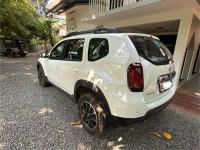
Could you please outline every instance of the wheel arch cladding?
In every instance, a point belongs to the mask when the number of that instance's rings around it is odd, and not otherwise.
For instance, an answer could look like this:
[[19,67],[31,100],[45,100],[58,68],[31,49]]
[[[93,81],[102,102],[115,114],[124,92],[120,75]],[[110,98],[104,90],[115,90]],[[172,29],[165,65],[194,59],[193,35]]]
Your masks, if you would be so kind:
[[41,63],[41,62],[38,61],[37,64],[37,70],[40,68],[42,68],[43,71],[46,78],[47,78],[46,74],[46,70],[44,70],[45,68],[44,69]]
[[37,69],[39,69],[39,67],[43,67],[42,66],[40,62],[37,62]]
[[89,92],[93,92],[98,98],[98,100],[102,106],[106,114],[111,114],[111,112],[107,101],[106,98],[101,90],[98,86],[91,82],[86,80],[78,80],[75,85],[74,92],[74,101],[77,102],[78,102],[79,97],[84,94]]
[[8,48],[7,47],[6,52],[8,51],[12,51],[12,49]]

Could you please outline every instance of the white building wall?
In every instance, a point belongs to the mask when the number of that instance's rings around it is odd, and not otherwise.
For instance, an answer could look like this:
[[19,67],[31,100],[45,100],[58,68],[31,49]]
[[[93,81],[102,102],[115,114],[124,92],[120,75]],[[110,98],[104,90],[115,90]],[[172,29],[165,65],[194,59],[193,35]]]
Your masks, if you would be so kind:
[[61,28],[59,30],[59,36],[65,36],[66,35],[66,31],[65,27]]
[[[77,10],[76,10],[73,12],[66,14],[66,23],[67,35],[70,32],[80,31],[85,30],[92,29],[96,28],[96,25],[86,23],[82,22],[82,18],[83,18],[88,15],[89,10],[89,6],[81,6],[81,8],[80,8]],[[70,30],[69,27],[69,21],[70,19],[74,19],[76,24],[76,28],[74,30]]]
[[152,15],[148,15],[148,14],[143,17],[136,17],[129,19],[124,20],[120,20],[110,23],[103,22],[102,24],[106,27],[122,27],[138,25],[153,23],[158,22],[162,22],[172,20],[178,20],[182,18],[184,18],[190,14],[192,15],[192,9],[182,9],[180,10],[172,11],[161,13],[156,14]]

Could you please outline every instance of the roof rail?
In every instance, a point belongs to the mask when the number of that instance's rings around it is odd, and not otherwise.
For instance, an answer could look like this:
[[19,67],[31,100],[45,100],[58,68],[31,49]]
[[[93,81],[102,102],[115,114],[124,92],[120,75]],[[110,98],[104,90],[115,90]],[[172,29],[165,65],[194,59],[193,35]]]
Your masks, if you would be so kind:
[[64,38],[73,36],[78,35],[91,33],[98,34],[113,33],[120,33],[120,30],[116,28],[97,28],[95,29],[87,30],[76,32],[71,32],[65,36],[64,37]]

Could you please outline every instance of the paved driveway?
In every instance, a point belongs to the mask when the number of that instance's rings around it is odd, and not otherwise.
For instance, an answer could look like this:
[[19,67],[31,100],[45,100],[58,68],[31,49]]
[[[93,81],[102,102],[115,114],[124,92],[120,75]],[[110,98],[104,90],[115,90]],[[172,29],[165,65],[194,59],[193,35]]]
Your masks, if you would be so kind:
[[[67,124],[72,121],[79,121],[77,110],[77,105],[64,94],[54,87],[42,88],[38,83],[36,67],[36,63],[38,58],[38,54],[32,54],[24,58],[17,57],[15,58],[8,58],[1,55],[0,82],[0,149],[18,150],[37,149],[101,149],[172,149],[200,149],[200,132],[199,128],[200,122],[200,118],[170,106],[167,107],[164,111],[142,123],[136,124],[134,126],[134,130],[130,131],[128,127],[123,127],[115,128],[105,132],[101,137],[95,137],[89,134],[83,129],[81,125],[75,126]],[[154,131],[160,134],[164,132],[168,132],[172,135],[172,139],[160,138],[149,134],[150,131]]]

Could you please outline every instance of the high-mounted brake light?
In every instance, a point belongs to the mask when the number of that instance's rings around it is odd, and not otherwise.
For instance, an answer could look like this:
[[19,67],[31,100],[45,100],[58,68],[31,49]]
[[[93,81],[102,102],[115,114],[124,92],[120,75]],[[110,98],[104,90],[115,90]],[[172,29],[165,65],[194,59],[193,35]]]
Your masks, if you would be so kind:
[[134,35],[128,35],[128,37],[134,37]]
[[139,63],[133,63],[129,65],[127,72],[127,80],[129,89],[133,92],[142,92],[143,90],[144,83],[142,82],[144,82],[143,79],[143,69],[141,64]]

